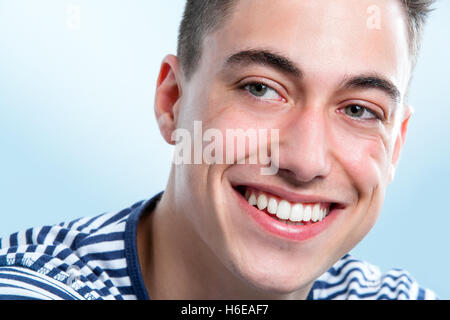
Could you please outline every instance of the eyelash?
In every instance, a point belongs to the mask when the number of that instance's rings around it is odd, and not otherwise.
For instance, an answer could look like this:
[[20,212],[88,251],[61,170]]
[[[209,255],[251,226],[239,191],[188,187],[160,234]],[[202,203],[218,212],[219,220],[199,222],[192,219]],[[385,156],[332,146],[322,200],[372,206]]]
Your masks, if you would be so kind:
[[344,113],[345,115],[345,109],[353,106],[357,106],[362,108],[367,112],[374,116],[376,118],[372,119],[359,119],[355,117],[351,117],[350,115],[346,115],[349,117],[355,120],[356,121],[364,121],[368,122],[375,121],[384,121],[384,116],[381,114],[368,107],[361,103],[350,103],[339,109],[341,113]]

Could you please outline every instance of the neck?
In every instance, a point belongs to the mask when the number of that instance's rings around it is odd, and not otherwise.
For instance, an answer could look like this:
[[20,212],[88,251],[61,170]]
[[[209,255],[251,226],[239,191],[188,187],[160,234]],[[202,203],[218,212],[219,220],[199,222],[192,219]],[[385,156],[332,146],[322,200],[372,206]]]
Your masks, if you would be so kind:
[[311,286],[291,294],[280,294],[264,291],[249,284],[228,269],[211,249],[199,236],[184,217],[182,210],[176,210],[174,190],[170,188],[170,183],[153,212],[139,221],[138,232],[138,249],[139,259],[144,280],[150,299],[157,300],[163,299],[180,300],[262,299],[268,300],[281,299],[306,299],[308,293]]

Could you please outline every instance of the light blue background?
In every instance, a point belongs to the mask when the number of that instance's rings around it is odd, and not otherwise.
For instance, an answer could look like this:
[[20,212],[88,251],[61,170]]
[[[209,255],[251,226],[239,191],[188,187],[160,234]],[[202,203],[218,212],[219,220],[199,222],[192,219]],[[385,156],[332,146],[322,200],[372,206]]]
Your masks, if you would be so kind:
[[[154,91],[160,63],[166,53],[175,53],[177,31],[184,4],[181,0],[148,1],[64,0],[0,0],[0,197],[1,205],[0,236],[32,226],[57,223],[82,216],[89,216],[126,207],[163,189],[168,176],[172,150],[160,137],[153,114]],[[410,124],[408,136],[394,183],[388,190],[385,206],[377,225],[352,253],[377,265],[383,270],[393,267],[405,268],[423,285],[436,291],[441,298],[450,299],[450,256],[447,249],[450,241],[450,216],[448,208],[450,172],[450,80],[450,1],[440,0],[429,22],[409,101],[417,111]],[[69,10],[71,4],[80,9],[79,29]]]

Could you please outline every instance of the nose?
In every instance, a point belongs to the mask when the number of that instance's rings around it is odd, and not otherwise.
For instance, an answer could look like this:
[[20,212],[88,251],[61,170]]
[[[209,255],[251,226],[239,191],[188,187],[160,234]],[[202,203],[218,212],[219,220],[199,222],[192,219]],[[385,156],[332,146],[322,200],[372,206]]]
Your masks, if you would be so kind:
[[297,113],[296,116],[291,119],[286,127],[280,133],[279,175],[287,175],[298,182],[306,183],[318,179],[326,177],[329,173],[331,168],[331,162],[329,148],[329,141],[327,141],[327,129],[326,116],[321,108],[306,108]]

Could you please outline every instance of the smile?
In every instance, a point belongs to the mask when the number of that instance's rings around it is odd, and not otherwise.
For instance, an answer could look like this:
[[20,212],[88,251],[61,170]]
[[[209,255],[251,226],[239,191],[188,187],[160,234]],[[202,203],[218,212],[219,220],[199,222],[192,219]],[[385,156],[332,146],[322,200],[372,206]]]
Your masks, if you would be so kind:
[[314,203],[304,203],[298,202],[292,203],[284,199],[253,189],[248,188],[245,192],[245,197],[249,204],[258,208],[258,209],[287,224],[298,225],[303,225],[309,222],[313,223],[321,221],[327,216],[330,210],[331,203],[318,202]]
[[304,196],[284,192],[276,188],[261,186],[239,186],[234,188],[239,198],[239,203],[244,212],[247,212],[252,219],[267,232],[288,239],[298,241],[306,240],[313,237],[329,227],[338,216],[337,212],[344,209],[344,205],[320,197]]

